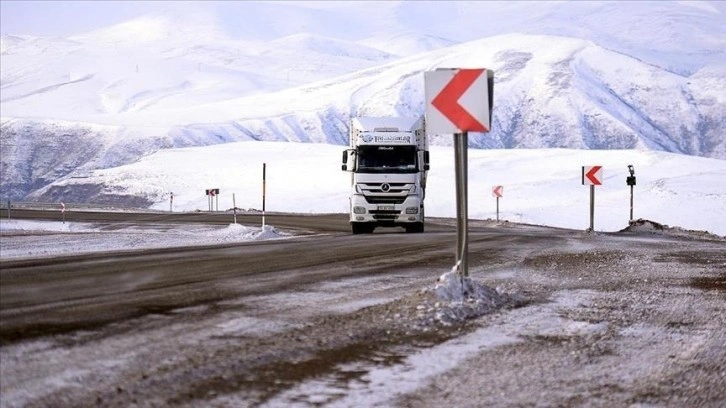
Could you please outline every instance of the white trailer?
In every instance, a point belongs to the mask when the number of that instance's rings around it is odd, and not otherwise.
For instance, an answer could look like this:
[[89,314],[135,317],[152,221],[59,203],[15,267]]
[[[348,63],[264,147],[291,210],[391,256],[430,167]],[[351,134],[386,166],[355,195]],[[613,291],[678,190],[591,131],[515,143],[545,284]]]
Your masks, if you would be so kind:
[[349,140],[351,147],[343,152],[342,170],[351,172],[350,215],[350,222],[353,234],[370,233],[377,227],[404,227],[407,232],[424,232],[424,203],[427,173],[429,169],[429,152],[424,118],[392,117],[356,117],[351,119]]

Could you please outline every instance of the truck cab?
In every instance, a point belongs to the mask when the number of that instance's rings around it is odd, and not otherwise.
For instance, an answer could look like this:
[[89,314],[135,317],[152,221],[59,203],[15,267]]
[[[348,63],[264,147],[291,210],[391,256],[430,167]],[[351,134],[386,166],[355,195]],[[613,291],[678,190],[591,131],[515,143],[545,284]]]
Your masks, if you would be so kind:
[[376,227],[402,227],[408,232],[423,232],[425,219],[424,210],[424,203],[427,173],[429,166],[429,153],[424,118],[384,117],[357,117],[351,119],[350,134],[350,148],[344,151],[342,169],[351,172],[350,215],[351,230],[355,234],[373,232]]

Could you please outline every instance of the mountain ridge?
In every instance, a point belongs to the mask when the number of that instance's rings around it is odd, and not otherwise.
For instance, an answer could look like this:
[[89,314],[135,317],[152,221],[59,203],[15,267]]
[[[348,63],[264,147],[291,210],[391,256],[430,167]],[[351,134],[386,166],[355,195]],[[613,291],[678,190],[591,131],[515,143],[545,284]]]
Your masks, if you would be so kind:
[[[627,53],[624,49],[642,47],[643,39],[613,47],[612,21],[624,14],[612,5],[573,5],[573,10],[608,10],[604,33],[594,41],[592,32],[582,38],[561,35],[510,33],[458,42],[444,31],[427,33],[417,29],[421,22],[410,21],[397,33],[389,29],[360,39],[333,38],[318,32],[298,32],[269,40],[231,38],[215,28],[185,42],[184,35],[172,41],[175,20],[139,18],[136,23],[161,20],[162,33],[137,46],[133,40],[116,47],[101,40],[124,24],[62,39],[3,35],[2,40],[2,136],[2,196],[24,197],[39,187],[89,170],[127,164],[161,149],[215,144],[249,140],[347,144],[347,126],[350,116],[417,116],[424,113],[423,72],[438,67],[486,67],[495,71],[495,101],[492,133],[470,135],[470,147],[485,149],[518,148],[649,149],[725,159],[726,99],[719,90],[726,89],[726,64],[713,63],[725,52],[719,48],[718,31],[704,39],[692,33],[685,37],[698,39],[690,53],[679,43],[672,53],[688,62],[656,64],[651,52]],[[722,6],[707,4],[683,22],[672,12],[654,19],[667,25],[711,27]],[[81,158],[58,153],[72,150],[73,135],[89,147]],[[401,57],[387,58],[385,52],[399,47],[395,43],[376,46],[376,41],[391,41],[400,40]],[[553,13],[559,5],[530,5],[534,15]],[[451,145],[451,135],[433,135],[433,145]],[[385,8],[408,11],[412,5],[390,3]],[[495,15],[524,7],[518,4],[503,6]],[[31,161],[38,155],[62,156],[57,160]],[[543,31],[578,32],[565,26],[555,31],[542,22]],[[461,9],[479,11],[477,4],[461,3]],[[642,17],[646,8],[637,4],[635,21]],[[665,4],[660,9],[682,11],[676,4]],[[200,27],[210,27],[209,18],[199,17]],[[312,14],[316,19],[329,10],[324,7]],[[655,27],[632,28],[642,33]],[[666,32],[664,38],[673,38],[676,33]],[[437,7],[421,13],[436,14]],[[428,42],[433,38],[443,40],[438,44]]]

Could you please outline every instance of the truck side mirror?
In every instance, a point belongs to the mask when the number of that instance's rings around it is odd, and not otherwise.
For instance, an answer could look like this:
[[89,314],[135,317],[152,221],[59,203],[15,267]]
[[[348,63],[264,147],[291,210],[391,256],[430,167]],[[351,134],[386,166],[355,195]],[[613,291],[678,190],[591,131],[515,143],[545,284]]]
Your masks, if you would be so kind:
[[[355,164],[354,155],[354,150],[350,149],[346,149],[348,150],[343,151],[342,159],[342,163],[341,170],[344,171],[354,171]],[[351,159],[351,163],[349,165],[348,161],[349,155]]]

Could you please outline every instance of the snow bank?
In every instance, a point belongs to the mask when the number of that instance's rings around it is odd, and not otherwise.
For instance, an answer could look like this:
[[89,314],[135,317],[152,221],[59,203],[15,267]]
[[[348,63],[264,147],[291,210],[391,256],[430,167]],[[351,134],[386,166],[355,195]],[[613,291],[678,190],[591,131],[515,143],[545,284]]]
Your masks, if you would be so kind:
[[0,259],[43,257],[100,252],[113,252],[130,250],[223,244],[284,238],[291,235],[278,230],[273,226],[268,225],[262,228],[243,226],[239,224],[231,224],[222,227],[211,225],[185,225],[165,224],[138,226],[113,226],[114,230],[105,230],[106,226],[84,223],[48,221],[0,220],[0,233],[2,237],[0,244]]

